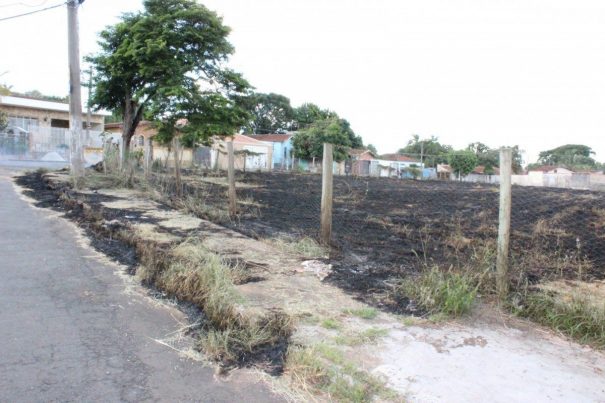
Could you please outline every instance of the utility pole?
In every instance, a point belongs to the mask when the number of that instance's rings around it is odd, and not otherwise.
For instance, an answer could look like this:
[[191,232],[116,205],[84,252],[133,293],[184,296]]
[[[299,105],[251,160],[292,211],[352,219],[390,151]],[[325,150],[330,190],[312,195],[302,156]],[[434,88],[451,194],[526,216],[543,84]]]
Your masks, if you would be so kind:
[[86,141],[89,145],[90,138],[91,120],[92,120],[91,113],[91,96],[92,88],[93,70],[92,65],[89,70],[88,90],[87,111],[86,135]]
[[70,103],[69,107],[71,139],[70,160],[72,174],[74,177],[76,186],[78,186],[79,180],[84,175],[84,161],[82,145],[82,130],[83,126],[82,117],[82,105],[80,75],[81,74],[80,65],[78,14],[78,7],[85,0],[67,0],[68,22],[68,44],[70,87],[69,95]]

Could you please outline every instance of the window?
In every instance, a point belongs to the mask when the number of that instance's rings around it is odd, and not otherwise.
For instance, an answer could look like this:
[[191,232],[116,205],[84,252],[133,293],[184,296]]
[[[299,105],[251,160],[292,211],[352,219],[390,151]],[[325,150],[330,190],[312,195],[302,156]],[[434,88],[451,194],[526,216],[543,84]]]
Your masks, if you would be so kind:
[[20,128],[29,131],[38,127],[38,119],[34,118],[18,116],[8,116],[8,125]]

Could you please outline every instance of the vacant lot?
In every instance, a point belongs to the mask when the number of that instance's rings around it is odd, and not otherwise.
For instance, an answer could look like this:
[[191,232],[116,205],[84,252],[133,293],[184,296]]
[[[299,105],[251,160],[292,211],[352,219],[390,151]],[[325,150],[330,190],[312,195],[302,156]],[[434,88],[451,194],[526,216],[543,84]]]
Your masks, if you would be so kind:
[[[334,177],[334,225],[332,262],[335,270],[329,279],[342,287],[368,297],[385,289],[394,282],[426,265],[443,267],[463,265],[471,258],[481,258],[496,262],[493,255],[497,233],[499,187],[467,183],[366,178]],[[512,262],[529,284],[554,277],[575,278],[581,276],[586,279],[605,277],[605,193],[549,188],[513,187],[512,246]],[[321,190],[320,175],[247,173],[237,176],[240,215],[238,220],[222,223],[244,233],[257,237],[291,236],[300,237],[316,237],[318,233]],[[225,182],[197,175],[186,176],[185,192],[218,209],[224,209],[226,204]]]

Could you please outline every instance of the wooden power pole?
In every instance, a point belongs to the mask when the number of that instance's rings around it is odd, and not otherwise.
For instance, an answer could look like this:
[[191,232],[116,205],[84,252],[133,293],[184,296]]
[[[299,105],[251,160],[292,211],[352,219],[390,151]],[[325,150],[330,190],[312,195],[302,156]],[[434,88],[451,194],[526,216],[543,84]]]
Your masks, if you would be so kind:
[[233,144],[234,138],[232,138],[231,141],[227,141],[228,157],[228,188],[229,210],[229,214],[231,218],[235,217],[237,213],[236,186],[235,188],[235,164],[234,149]]
[[68,42],[70,89],[69,94],[69,105],[71,144],[70,152],[71,156],[70,160],[72,175],[74,175],[76,186],[84,173],[84,158],[82,146],[82,128],[83,130],[81,87],[80,76],[80,61],[78,23],[78,7],[84,0],[69,0],[67,3],[68,17]]

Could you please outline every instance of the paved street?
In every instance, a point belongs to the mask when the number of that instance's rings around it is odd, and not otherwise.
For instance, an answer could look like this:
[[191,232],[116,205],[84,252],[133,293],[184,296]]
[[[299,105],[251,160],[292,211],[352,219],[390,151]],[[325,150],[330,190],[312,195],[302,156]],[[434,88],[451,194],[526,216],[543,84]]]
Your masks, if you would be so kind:
[[82,245],[73,226],[61,218],[53,217],[54,213],[32,207],[15,193],[10,177],[11,170],[0,167],[0,341],[0,402],[79,401],[146,401],[263,402],[280,400],[250,374],[239,372],[228,381],[216,379],[213,369],[181,355],[156,340],[165,340],[185,323],[184,315],[173,307],[155,302],[139,286],[117,274],[118,266],[100,260],[95,252]]

